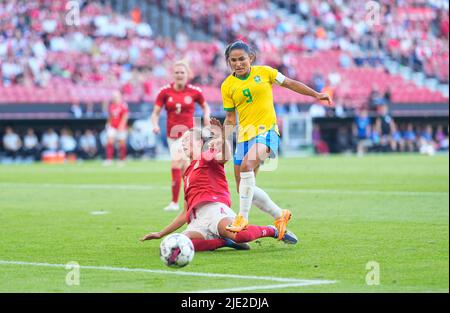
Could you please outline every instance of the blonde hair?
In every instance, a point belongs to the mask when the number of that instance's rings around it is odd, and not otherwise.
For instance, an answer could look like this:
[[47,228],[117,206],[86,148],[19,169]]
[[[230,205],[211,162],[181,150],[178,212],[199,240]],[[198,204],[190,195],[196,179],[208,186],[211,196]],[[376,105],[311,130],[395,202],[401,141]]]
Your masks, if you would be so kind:
[[191,76],[192,72],[188,62],[186,59],[181,59],[183,60],[179,60],[174,63],[173,68],[175,68],[177,66],[184,66],[186,68],[188,76]]

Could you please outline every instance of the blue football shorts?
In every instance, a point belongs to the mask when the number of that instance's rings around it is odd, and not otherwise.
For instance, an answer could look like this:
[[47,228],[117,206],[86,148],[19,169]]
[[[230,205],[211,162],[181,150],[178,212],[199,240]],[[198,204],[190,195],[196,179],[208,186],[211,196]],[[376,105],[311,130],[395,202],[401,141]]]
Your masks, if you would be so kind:
[[270,158],[275,158],[278,154],[279,145],[280,139],[278,134],[274,130],[270,130],[265,132],[247,141],[238,143],[235,150],[234,159],[234,165],[240,165],[250,149],[253,145],[257,143],[261,143],[267,146],[270,150]]

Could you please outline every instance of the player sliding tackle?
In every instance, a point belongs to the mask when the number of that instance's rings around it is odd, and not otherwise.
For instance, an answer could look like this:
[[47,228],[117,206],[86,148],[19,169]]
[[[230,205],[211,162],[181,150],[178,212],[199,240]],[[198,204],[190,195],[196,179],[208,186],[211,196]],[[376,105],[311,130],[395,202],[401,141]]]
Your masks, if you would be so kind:
[[286,77],[275,69],[268,66],[253,66],[257,54],[247,44],[238,40],[227,47],[225,53],[225,59],[232,72],[224,81],[221,88],[224,110],[226,111],[225,126],[232,128],[237,125],[236,112],[239,120],[238,142],[234,158],[236,184],[240,200],[240,213],[226,229],[237,233],[247,228],[250,208],[253,204],[260,209],[274,217],[279,234],[278,240],[282,239],[288,223],[292,215],[289,210],[283,210],[273,202],[266,192],[257,186],[255,177],[261,164],[269,157],[274,157],[278,154],[279,134],[273,99],[272,87],[274,83],[300,94],[310,96],[331,106],[331,98],[326,94],[317,92],[300,82]]
[[[185,201],[184,210],[166,227],[162,231],[148,234],[143,237],[141,241],[159,239],[175,231],[188,222],[188,227],[183,233],[193,241],[195,251],[213,250],[223,247],[229,247],[237,249],[249,249],[247,242],[263,237],[278,238],[278,230],[273,226],[264,226],[248,225],[246,229],[238,233],[231,232],[226,229],[227,225],[231,223],[236,216],[231,207],[231,199],[224,169],[224,165],[231,157],[230,150],[222,135],[224,133],[218,120],[212,118],[211,123],[214,129],[215,138],[206,138],[200,129],[192,129],[184,134],[182,138],[182,149],[190,161],[190,165],[186,168],[184,175],[184,183]],[[297,243],[297,237],[287,230],[282,238],[285,243],[293,244]]]

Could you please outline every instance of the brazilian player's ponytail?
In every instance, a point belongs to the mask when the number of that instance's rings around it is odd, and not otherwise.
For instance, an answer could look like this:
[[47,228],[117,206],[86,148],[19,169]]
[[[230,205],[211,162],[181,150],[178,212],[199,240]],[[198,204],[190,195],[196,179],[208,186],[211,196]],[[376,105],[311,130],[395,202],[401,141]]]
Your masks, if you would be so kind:
[[242,40],[238,40],[228,45],[225,51],[225,55],[226,63],[229,64],[229,58],[231,51],[236,50],[243,50],[251,57],[253,57],[253,63],[256,59],[256,54],[255,50]]

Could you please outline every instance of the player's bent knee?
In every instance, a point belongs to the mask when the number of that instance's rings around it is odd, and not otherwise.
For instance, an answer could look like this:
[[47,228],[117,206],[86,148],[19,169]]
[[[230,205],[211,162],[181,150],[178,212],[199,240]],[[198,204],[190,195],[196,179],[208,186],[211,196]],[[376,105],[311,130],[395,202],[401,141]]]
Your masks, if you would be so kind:
[[258,162],[256,161],[244,160],[241,165],[240,170],[241,174],[243,172],[247,172],[254,171],[254,169],[258,166]]
[[236,235],[236,234],[227,230],[226,227],[233,222],[233,219],[228,217],[226,217],[221,220],[220,221],[217,228],[218,228],[219,235],[224,238],[226,238],[234,240]]

